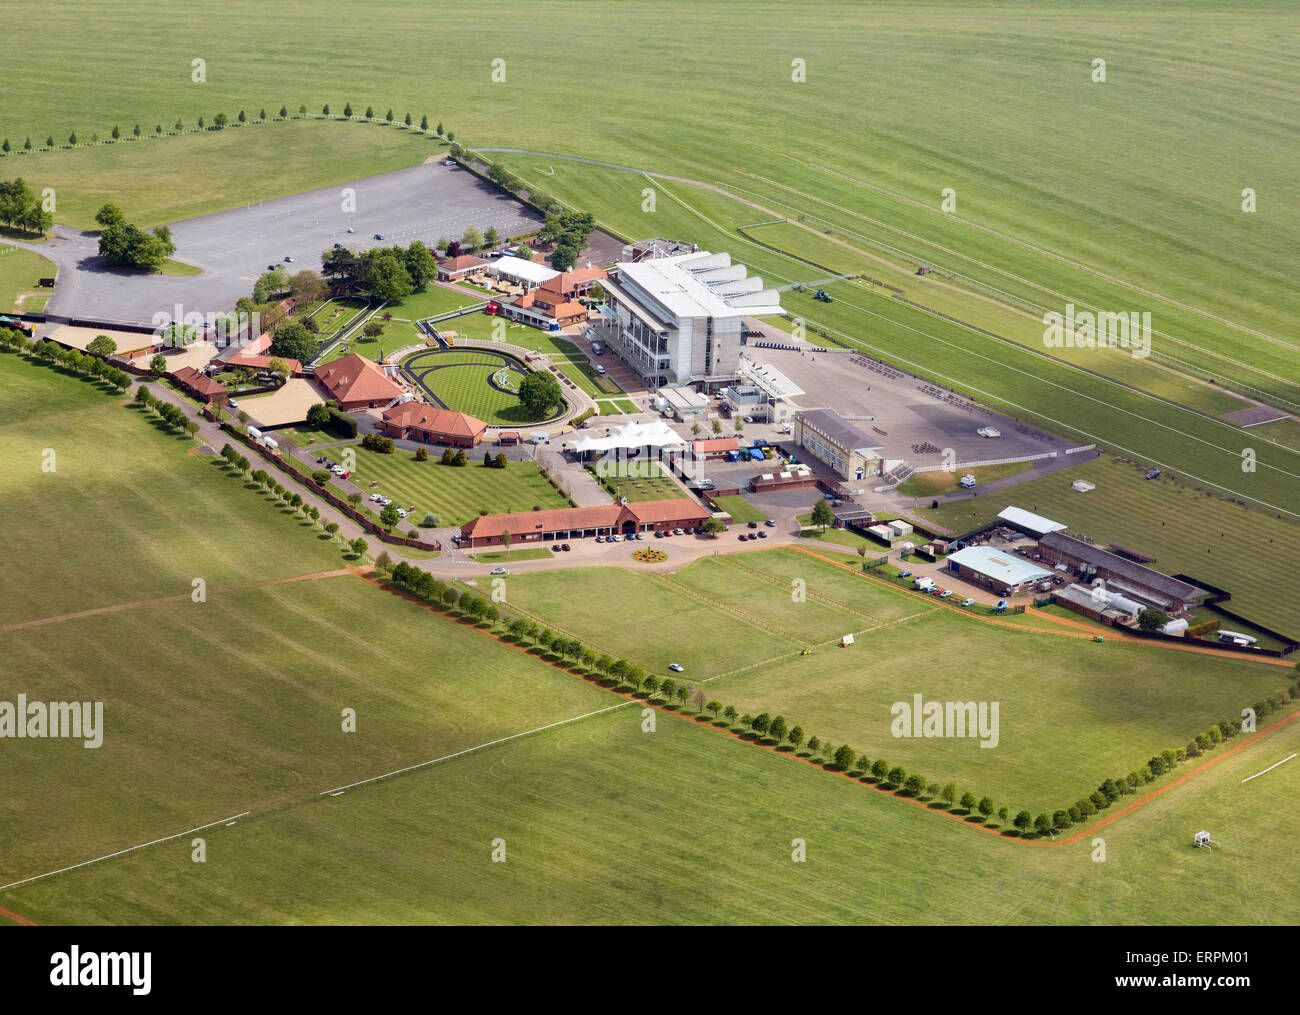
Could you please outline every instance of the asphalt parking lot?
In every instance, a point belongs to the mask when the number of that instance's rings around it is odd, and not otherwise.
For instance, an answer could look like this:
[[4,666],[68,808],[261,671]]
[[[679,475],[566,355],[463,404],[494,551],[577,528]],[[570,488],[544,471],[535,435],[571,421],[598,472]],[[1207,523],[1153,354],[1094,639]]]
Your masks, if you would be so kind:
[[60,227],[39,252],[59,264],[59,281],[45,311],[51,316],[152,325],[158,312],[174,313],[178,303],[186,312],[217,313],[232,309],[237,298],[248,295],[257,276],[276,263],[291,273],[304,268],[321,269],[320,253],[338,242],[361,251],[378,246],[407,245],[418,238],[432,247],[439,238],[458,239],[470,225],[483,230],[494,226],[503,237],[531,231],[541,222],[540,216],[464,170],[433,163],[170,224],[177,251],[174,259],[202,268],[201,276],[126,275],[106,270],[98,258],[96,235]]
[[[759,363],[770,363],[806,392],[794,400],[802,408],[832,408],[842,416],[872,417],[849,421],[869,435],[884,460],[902,459],[914,467],[943,464],[945,449],[951,449],[957,464],[1039,454],[1070,447],[1073,443],[1021,424],[911,376],[892,369],[872,369],[858,357],[846,352],[818,353],[764,349],[750,346],[746,352]],[[999,438],[980,438],[978,428],[992,426],[1002,433]]]

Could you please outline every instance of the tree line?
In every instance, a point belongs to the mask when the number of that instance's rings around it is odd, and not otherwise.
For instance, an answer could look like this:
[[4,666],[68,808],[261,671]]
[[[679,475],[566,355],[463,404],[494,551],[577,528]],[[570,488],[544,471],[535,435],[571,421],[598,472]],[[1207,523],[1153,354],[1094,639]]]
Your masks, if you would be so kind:
[[43,202],[22,177],[9,181],[0,181],[0,223],[31,234],[42,235],[53,226],[53,214],[46,210]]

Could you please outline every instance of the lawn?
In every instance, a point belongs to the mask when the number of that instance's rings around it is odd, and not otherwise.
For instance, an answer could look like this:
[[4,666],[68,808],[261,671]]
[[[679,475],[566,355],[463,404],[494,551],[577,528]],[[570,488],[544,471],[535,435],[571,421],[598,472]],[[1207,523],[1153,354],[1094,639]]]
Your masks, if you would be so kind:
[[1027,471],[1033,467],[1033,462],[1016,462],[999,465],[968,469],[942,470],[915,473],[896,488],[899,494],[916,497],[932,497],[964,490],[959,481],[962,476],[969,474],[976,478],[976,490],[982,485]]
[[[133,408],[93,386],[9,354],[0,355],[0,386],[5,392],[6,410],[0,420],[0,459],[11,464],[0,472],[0,499],[14,513],[7,548],[8,565],[0,575],[0,596],[9,623],[91,608],[189,594],[193,578],[202,578],[211,586],[230,586],[341,567],[339,552],[312,538],[301,522],[277,512],[235,478],[214,478],[214,465],[186,451],[195,446],[191,438],[169,435]],[[21,538],[17,519],[32,519],[40,528],[39,538]],[[41,471],[46,448],[54,451],[54,471]]]
[[[55,223],[95,230],[94,215],[105,202],[116,201],[133,224],[150,227],[409,167],[440,150],[436,140],[395,127],[304,119],[74,149],[24,154],[20,172],[36,191],[51,186],[59,197]],[[217,98],[210,91],[194,93],[195,109],[181,109],[159,89],[162,83],[139,78],[135,87],[144,87],[135,115],[161,117],[169,130],[179,116],[194,128],[198,115],[212,116],[215,111],[196,108]],[[113,48],[114,30],[107,29],[94,45]],[[85,123],[93,108],[83,106],[68,122]],[[57,92],[57,83],[43,73],[48,95]],[[0,178],[6,178],[14,163],[6,162]],[[82,21],[73,32],[75,37],[89,27]],[[55,130],[62,142],[68,131]]]
[[[462,467],[439,465],[440,448],[430,447],[430,461],[418,462],[409,450],[387,455],[356,448],[356,467],[352,479],[363,491],[384,493],[403,507],[414,505],[417,509],[399,525],[403,531],[421,521],[426,512],[438,513],[444,526],[462,525],[480,513],[505,513],[531,510],[535,505],[545,509],[568,507],[566,500],[541,476],[535,463],[530,461],[511,461],[505,470],[484,468],[481,463],[484,448],[468,451],[469,465]],[[331,448],[323,452],[335,461],[341,461],[343,449]],[[378,514],[374,503],[366,500],[365,505]],[[379,485],[371,490],[371,481],[377,481]]]
[[39,312],[52,291],[38,289],[36,283],[41,277],[54,277],[56,270],[54,264],[38,253],[0,243],[0,315],[15,312]]
[[[684,666],[683,678],[742,712],[780,714],[812,733],[944,782],[953,779],[1005,802],[1038,810],[1068,806],[1108,777],[1128,773],[1165,747],[1181,747],[1205,728],[1295,681],[1292,669],[1238,659],[1182,653],[1143,644],[1092,641],[989,623],[789,549],[704,558],[670,574],[601,569],[513,576],[507,602],[609,653],[639,660],[660,674],[671,661]],[[996,749],[982,749],[976,740],[898,739],[891,737],[892,703],[924,699],[1000,702],[1001,737]],[[637,624],[609,623],[610,602],[636,602]],[[959,665],[934,666],[934,653],[955,655]],[[857,644],[842,650],[839,637],[853,632]]]
[[[1072,532],[1086,534],[1105,547],[1111,541],[1157,558],[1153,566],[1167,573],[1183,573],[1230,591],[1233,597],[1227,605],[1233,611],[1290,635],[1300,634],[1300,573],[1294,564],[1300,559],[1300,526],[1269,512],[1232,503],[1169,476],[1147,482],[1142,469],[1103,457],[1061,473],[1029,481],[1004,494],[944,504],[937,511],[922,506],[914,514],[962,534],[990,520],[1010,503],[1067,524]],[[1075,478],[1097,483],[1095,491],[1076,493],[1070,485]]]
[[[1007,841],[769,752],[746,748],[688,719],[660,716],[655,734],[642,733],[638,711],[629,708],[546,731],[320,802],[303,802],[205,832],[210,854],[226,862],[192,865],[186,841],[161,845],[4,893],[0,902],[43,923],[386,924],[783,924],[1096,925],[1233,925],[1244,919],[1239,899],[1248,896],[1250,921],[1289,926],[1300,920],[1300,877],[1290,849],[1300,826],[1284,801],[1300,794],[1300,767],[1293,762],[1243,787],[1239,781],[1300,747],[1300,723],[1246,748],[1104,830],[1107,863],[1092,862],[1092,842],[1042,847]],[[1191,831],[1231,829],[1228,848],[1209,854],[1189,848]],[[806,840],[808,863],[791,863],[793,837]],[[507,863],[490,863],[491,843],[505,839]]]
[[511,561],[519,561],[551,558],[555,553],[548,548],[538,547],[526,547],[503,551],[476,552],[472,554],[476,560],[482,563],[507,563]]
[[[415,352],[402,361],[402,369],[414,382],[421,385],[435,398],[451,409],[468,413],[491,425],[526,425],[537,421],[528,414],[516,395],[493,386],[488,382],[502,367],[510,370],[509,383],[517,385],[527,373],[527,367],[511,356],[501,353],[471,348],[454,348],[448,351],[428,349]],[[404,343],[395,339],[389,341],[389,348],[394,349]]]
[[715,498],[714,501],[720,509],[729,513],[735,523],[744,524],[753,521],[761,524],[766,520],[767,515],[755,507],[746,499],[739,495],[733,495]]
[[652,460],[640,462],[597,462],[594,466],[598,480],[613,486],[613,497],[626,497],[631,502],[677,499],[688,496],[683,489],[667,472],[662,463]]
[[[392,314],[394,318],[406,319],[412,322],[484,303],[484,299],[476,294],[455,292],[437,285],[431,284],[422,292],[416,292],[398,301],[386,304],[383,312]],[[455,327],[454,323],[444,322],[447,327]]]
[[617,395],[624,394],[623,390],[610,376],[598,374],[592,364],[584,359],[557,360],[555,363],[563,373],[571,379],[576,385],[593,398],[603,395]]

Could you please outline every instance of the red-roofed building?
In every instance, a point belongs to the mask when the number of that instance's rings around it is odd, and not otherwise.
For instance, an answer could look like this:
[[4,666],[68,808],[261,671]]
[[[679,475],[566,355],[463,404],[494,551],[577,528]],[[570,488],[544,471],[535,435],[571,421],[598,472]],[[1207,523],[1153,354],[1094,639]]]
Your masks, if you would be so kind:
[[389,437],[446,445],[459,448],[473,448],[479,444],[487,427],[484,422],[464,413],[435,407],[410,400],[382,412],[382,429]]
[[509,531],[512,545],[589,536],[683,528],[695,529],[712,515],[691,498],[677,499],[481,516],[474,518],[461,527],[461,547],[468,548],[502,545],[504,533]]
[[738,451],[740,447],[739,439],[732,437],[724,438],[696,439],[692,445],[695,459],[704,459],[722,457],[731,452]]
[[455,281],[482,272],[488,266],[488,262],[474,255],[461,255],[442,262],[438,264],[437,278],[442,281]]
[[403,394],[403,388],[388,376],[383,367],[373,361],[354,353],[318,367],[314,375],[344,411],[351,411],[388,405]]
[[176,383],[195,397],[206,403],[227,396],[227,389],[221,384],[203,374],[192,367],[187,366],[169,374]]
[[589,315],[588,308],[576,301],[576,297],[607,275],[603,269],[594,267],[561,273],[543,282],[537,287],[511,301],[501,304],[501,311],[506,317],[546,329],[569,326],[587,320]]

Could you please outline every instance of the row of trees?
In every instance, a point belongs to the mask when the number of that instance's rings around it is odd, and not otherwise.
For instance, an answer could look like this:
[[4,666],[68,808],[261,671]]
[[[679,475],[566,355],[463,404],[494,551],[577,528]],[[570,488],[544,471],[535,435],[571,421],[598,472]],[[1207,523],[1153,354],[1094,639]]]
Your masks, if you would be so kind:
[[192,436],[196,434],[200,428],[198,422],[189,418],[181,408],[172,402],[161,400],[142,384],[137,388],[134,401],[144,408],[153,412],[171,429],[178,432],[186,432]]
[[[37,362],[52,366],[60,366],[85,379],[103,381],[119,392],[125,392],[131,385],[132,379],[130,374],[106,362],[104,358],[115,350],[115,344],[105,336],[99,336],[90,344],[98,353],[67,349],[53,342],[43,341],[36,343],[30,342],[22,331],[5,327],[0,329],[0,348],[25,355]],[[108,344],[99,343],[99,338],[104,338]]]
[[46,210],[42,200],[20,176],[13,181],[0,181],[0,223],[33,234],[42,235],[52,227],[53,221],[52,213]]
[[176,249],[169,228],[164,225],[147,232],[127,222],[122,211],[116,204],[106,203],[94,217],[100,226],[99,253],[110,267],[124,268],[154,272],[159,270]]

